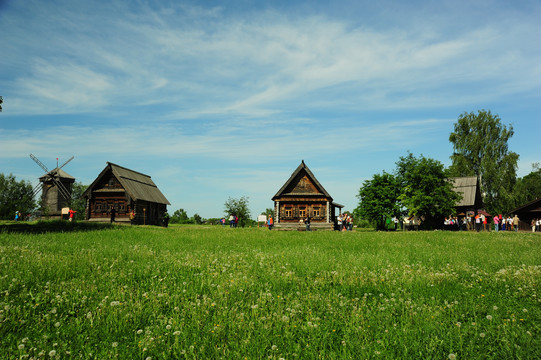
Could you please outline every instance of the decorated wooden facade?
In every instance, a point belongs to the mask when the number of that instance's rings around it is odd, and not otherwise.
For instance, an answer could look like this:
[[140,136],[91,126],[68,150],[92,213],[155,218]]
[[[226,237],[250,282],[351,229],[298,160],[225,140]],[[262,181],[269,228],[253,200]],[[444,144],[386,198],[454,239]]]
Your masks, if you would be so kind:
[[273,197],[275,216],[274,222],[277,229],[298,229],[300,222],[310,216],[312,229],[323,229],[330,230],[334,229],[336,218],[336,208],[340,211],[343,206],[334,202],[332,197],[319,182],[303,160],[301,163],[286,182]]
[[86,200],[86,212],[85,216],[87,220],[105,221],[109,221],[112,206],[116,213],[116,221],[130,221],[130,213],[135,209],[135,223],[140,224],[161,225],[164,214],[167,210],[168,201],[149,176],[112,163],[107,162],[107,166],[87,189],[83,195]]

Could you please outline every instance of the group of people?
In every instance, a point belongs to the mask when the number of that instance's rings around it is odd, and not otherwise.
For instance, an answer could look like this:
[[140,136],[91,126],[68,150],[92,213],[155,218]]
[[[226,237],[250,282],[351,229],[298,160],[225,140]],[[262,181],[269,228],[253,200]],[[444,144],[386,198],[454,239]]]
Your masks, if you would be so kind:
[[[230,214],[229,219],[230,228],[236,228],[238,225],[239,217],[234,214]],[[221,224],[225,225],[225,218],[224,220],[223,218],[224,222]]]
[[474,230],[478,232],[483,231],[490,231],[493,224],[495,232],[502,231],[518,231],[519,223],[519,217],[516,215],[510,215],[506,217],[501,214],[492,217],[492,219],[488,216],[481,212],[480,212],[473,216],[466,216],[462,218],[458,218],[457,216],[451,216],[444,219],[444,228],[448,230]]
[[353,227],[353,220],[350,214],[344,213],[345,214],[340,214],[337,218],[337,230],[340,231],[352,231]]
[[506,217],[503,217],[500,213],[498,216],[494,216],[493,219],[495,231],[510,231],[515,230],[513,231],[518,231],[519,225],[519,217],[515,214],[514,216],[510,215]]

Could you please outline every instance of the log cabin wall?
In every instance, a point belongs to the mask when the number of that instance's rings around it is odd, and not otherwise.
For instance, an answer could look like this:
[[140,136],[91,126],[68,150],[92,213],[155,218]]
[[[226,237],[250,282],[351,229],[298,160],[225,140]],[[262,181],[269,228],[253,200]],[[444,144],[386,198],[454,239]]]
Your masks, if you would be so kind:
[[112,163],[107,162],[107,167],[103,170],[89,187],[85,191],[83,195],[87,200],[85,212],[86,220],[95,219],[104,221],[110,217],[110,210],[112,206],[116,211],[116,219],[120,221],[130,221],[130,215],[135,209],[135,224],[161,225],[169,202],[157,187],[149,176]]
[[310,216],[313,222],[327,222],[327,199],[294,198],[296,199],[281,199],[279,202],[279,216],[280,222],[297,222],[300,220]]
[[108,171],[98,182],[92,191],[92,196],[90,202],[90,218],[110,218],[110,207],[114,207],[116,211],[116,219],[122,220],[128,219],[131,208],[128,197],[125,190],[120,183],[112,173],[111,171]]

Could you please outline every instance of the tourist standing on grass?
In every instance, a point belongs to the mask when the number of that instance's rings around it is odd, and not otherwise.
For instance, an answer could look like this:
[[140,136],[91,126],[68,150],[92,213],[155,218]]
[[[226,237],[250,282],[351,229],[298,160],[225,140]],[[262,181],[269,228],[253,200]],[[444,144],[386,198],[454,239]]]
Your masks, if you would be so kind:
[[74,210],[70,208],[68,211],[69,215],[69,221],[72,222],[73,222],[74,218],[74,214],[77,212],[75,211]]
[[311,219],[309,215],[304,221],[304,222],[306,226],[306,231],[311,231],[310,226]]
[[338,230],[341,231],[342,231],[342,226],[343,226],[342,222],[343,218],[342,220],[342,215],[340,214],[337,219],[338,226]]
[[110,221],[111,223],[115,222],[116,212],[116,208],[115,210],[114,206],[111,206],[110,213]]
[[531,226],[532,232],[535,232],[536,226],[536,221],[537,220],[533,219],[531,221]]
[[15,217],[14,219],[15,221],[19,221],[20,217],[20,212],[17,210],[15,213]]
[[229,217],[230,228],[233,228],[234,226],[234,224],[235,218],[233,214],[232,213]]
[[508,231],[512,231],[513,229],[513,220],[511,216],[509,215],[507,219],[508,227]]
[[164,213],[163,222],[164,227],[168,227],[169,219],[170,218],[168,213],[167,212],[167,211]]
[[476,231],[479,232],[480,230],[481,223],[480,216],[478,213],[475,217],[475,221]]
[[268,229],[271,230],[272,230],[273,224],[273,219],[271,215],[269,215],[268,222]]
[[130,224],[133,225],[135,224],[136,213],[134,208],[131,212],[129,218],[130,216]]
[[498,232],[499,230],[499,221],[500,221],[498,216],[496,214],[493,219],[495,231]]
[[513,218],[513,225],[515,232],[518,232],[519,223],[519,219],[517,215],[515,214]]

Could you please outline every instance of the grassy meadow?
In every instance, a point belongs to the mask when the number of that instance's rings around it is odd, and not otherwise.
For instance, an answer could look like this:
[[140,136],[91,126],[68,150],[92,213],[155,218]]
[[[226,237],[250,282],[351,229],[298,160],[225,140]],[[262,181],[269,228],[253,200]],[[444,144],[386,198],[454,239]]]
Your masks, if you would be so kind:
[[168,228],[117,226],[62,225],[41,223],[22,227],[6,224],[0,226],[0,359],[13,359],[369,359],[541,359],[541,294],[537,293],[541,276],[541,235],[525,233],[404,232],[282,232],[259,229],[231,229],[218,226],[176,226]]

